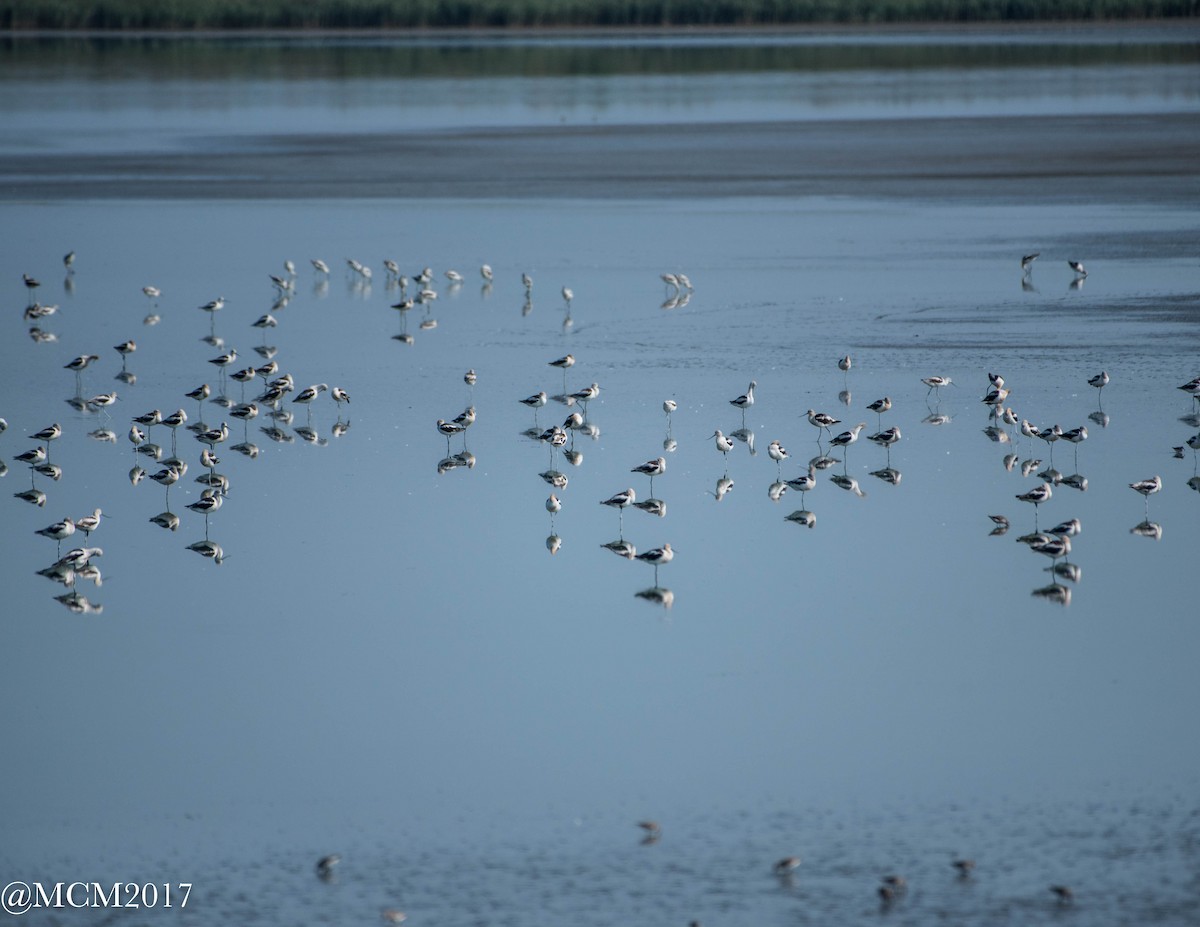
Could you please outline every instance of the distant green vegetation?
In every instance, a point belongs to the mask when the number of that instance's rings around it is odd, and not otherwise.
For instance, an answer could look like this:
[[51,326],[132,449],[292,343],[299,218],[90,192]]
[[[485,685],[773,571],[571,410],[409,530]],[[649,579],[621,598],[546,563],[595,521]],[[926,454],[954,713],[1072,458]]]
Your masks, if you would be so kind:
[[1200,17],[1200,0],[93,0],[0,0],[0,29],[144,30],[401,28],[408,29],[711,26],[819,24],[875,24],[925,22],[1081,21]]

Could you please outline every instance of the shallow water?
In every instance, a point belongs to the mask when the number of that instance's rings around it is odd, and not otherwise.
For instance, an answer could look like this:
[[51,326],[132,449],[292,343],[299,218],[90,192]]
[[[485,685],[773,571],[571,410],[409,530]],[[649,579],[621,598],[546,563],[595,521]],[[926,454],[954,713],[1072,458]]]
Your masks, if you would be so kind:
[[[1139,202],[1136,170],[1082,203],[997,200],[986,183],[954,200],[855,196],[628,198],[135,199],[30,201],[5,183],[9,298],[0,348],[5,498],[0,543],[10,640],[2,659],[8,763],[3,879],[195,881],[184,923],[374,920],[383,906],[405,907],[413,922],[872,923],[883,912],[902,923],[1187,923],[1196,902],[1196,629],[1185,606],[1199,527],[1195,456],[1170,453],[1199,429],[1190,399],[1173,387],[1198,374],[1194,203]],[[148,479],[130,485],[129,417],[152,409],[198,411],[183,393],[219,376],[206,361],[232,346],[250,363],[264,343],[298,382],[345,386],[352,403],[336,411],[327,393],[272,440],[261,416],[217,448],[231,491],[207,529],[226,554],[220,566],[186,549],[206,533],[195,502],[201,445],[181,428],[177,441],[190,473],[168,492]],[[1005,375],[1017,413],[1042,427],[1087,425],[1086,443],[1052,448],[1057,470],[1087,476],[1086,492],[1061,485],[1038,514],[1013,498],[1036,483],[1020,462],[1051,455],[1044,442],[989,440],[983,394],[989,369]],[[808,407],[877,429],[866,403],[887,394],[904,439],[889,453],[862,440],[806,494],[770,499],[771,483],[799,475],[818,446]],[[103,613],[74,616],[53,598],[69,591],[35,574],[55,558],[55,543],[32,532],[100,505],[103,587],[77,586]],[[546,362],[571,351],[567,385],[602,384],[587,411],[599,434],[573,437],[578,467],[522,434],[536,419],[517,399],[565,382]],[[1083,570],[1066,607],[1031,594],[1050,585],[1049,564],[1014,538],[1075,516],[1084,523],[1069,559]],[[635,596],[655,585],[654,569],[602,549],[620,533],[642,552],[669,540],[678,555],[657,577],[674,595],[670,610]],[[402,314],[381,262],[388,256],[410,274],[433,266],[440,299]],[[597,504],[626,486],[647,497],[650,481],[629,469],[660,454],[669,461],[653,492],[669,504],[664,518]],[[49,449],[64,473],[56,483],[14,462],[31,433],[56,420],[65,432]],[[110,414],[75,411],[76,380],[61,365],[84,351],[102,358],[80,375],[79,396],[119,391]],[[270,308],[285,258],[299,264],[295,293],[265,337],[248,324]],[[723,460],[708,436],[743,425],[731,399],[758,381],[745,424],[755,435]],[[479,419],[464,436],[475,466],[438,470],[465,443],[433,428],[473,403]],[[37,324],[57,341],[30,340],[20,273],[41,277],[37,299],[61,308]],[[874,888],[889,871],[907,875],[910,892],[882,912]],[[688,272],[696,293],[674,309],[659,272]],[[558,515],[545,511],[547,468],[568,474]],[[312,863],[333,850],[345,855],[334,882],[316,880]],[[771,876],[771,863],[793,853],[806,860],[790,884]],[[1159,473],[1165,488],[1146,502],[1126,484]],[[960,883],[948,864],[958,854],[978,859],[976,877]],[[663,839],[640,847],[636,820],[662,820]],[[10,497],[33,483],[48,494],[44,509]],[[113,344],[136,339],[126,384]],[[1072,884],[1078,901],[1060,908],[1046,886]],[[933,397],[919,379],[935,372],[956,381]],[[1066,259],[1085,259],[1091,275],[1076,289]],[[175,532],[148,522],[167,507],[182,520]],[[1086,379],[1104,368],[1114,379],[1099,398]],[[570,410],[553,402],[536,414],[542,428]],[[350,256],[373,267],[370,286],[344,265]],[[803,507],[817,516],[811,531],[783,517]],[[791,455],[778,469],[765,450],[776,437]],[[212,319],[195,307],[221,294],[228,304]],[[838,472],[858,480],[862,498],[829,481]],[[1158,541],[1130,533],[1146,519],[1162,527]],[[64,281],[58,255],[76,249],[75,273]],[[1042,251],[1025,286],[1016,260]],[[991,536],[993,512],[1013,520],[1006,536]],[[258,445],[253,460],[228,449],[239,440]],[[310,256],[331,263],[328,282],[310,269]],[[454,266],[467,280],[449,288],[441,272]],[[33,912],[31,923],[57,923],[62,912]],[[891,464],[898,486],[870,475]]]

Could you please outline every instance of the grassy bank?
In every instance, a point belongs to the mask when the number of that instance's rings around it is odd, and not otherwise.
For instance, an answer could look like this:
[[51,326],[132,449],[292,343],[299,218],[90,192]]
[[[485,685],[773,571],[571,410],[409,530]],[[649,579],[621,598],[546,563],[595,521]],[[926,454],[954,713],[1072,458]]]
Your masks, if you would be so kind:
[[0,0],[0,29],[134,30],[403,28],[407,29],[474,28],[622,27],[820,24],[869,24],[919,22],[1005,22],[1071,20],[1081,21],[1200,17],[1200,0],[303,0],[94,0]]

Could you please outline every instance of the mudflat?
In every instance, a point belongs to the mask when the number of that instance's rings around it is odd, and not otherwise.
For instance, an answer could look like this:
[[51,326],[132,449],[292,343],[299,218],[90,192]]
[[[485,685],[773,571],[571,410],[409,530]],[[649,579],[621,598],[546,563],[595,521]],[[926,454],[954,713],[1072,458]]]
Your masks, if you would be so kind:
[[419,198],[558,198],[855,195],[1008,201],[1087,200],[1101,194],[1106,201],[1180,202],[1200,196],[1200,122],[1189,112],[1122,116],[1094,115],[823,120],[434,130],[430,131],[274,134],[208,137],[177,152],[9,154],[0,158],[0,197],[6,200],[300,198],[392,197]]

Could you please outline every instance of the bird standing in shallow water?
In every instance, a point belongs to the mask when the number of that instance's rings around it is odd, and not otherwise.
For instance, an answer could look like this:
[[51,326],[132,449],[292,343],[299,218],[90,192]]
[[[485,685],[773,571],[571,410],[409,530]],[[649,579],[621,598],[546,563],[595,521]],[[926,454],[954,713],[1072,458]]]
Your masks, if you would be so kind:
[[1152,479],[1142,480],[1129,484],[1130,488],[1143,495],[1148,513],[1148,499],[1149,495],[1159,492],[1162,486],[1162,482],[1160,476],[1156,475]]
[[781,462],[789,456],[778,440],[772,440],[768,447],[768,456],[777,463],[777,474],[781,469]]
[[752,380],[745,394],[741,395],[734,399],[729,403],[742,410],[743,418],[743,426],[745,422],[745,410],[753,405],[755,400],[754,391],[757,385],[756,381]]

